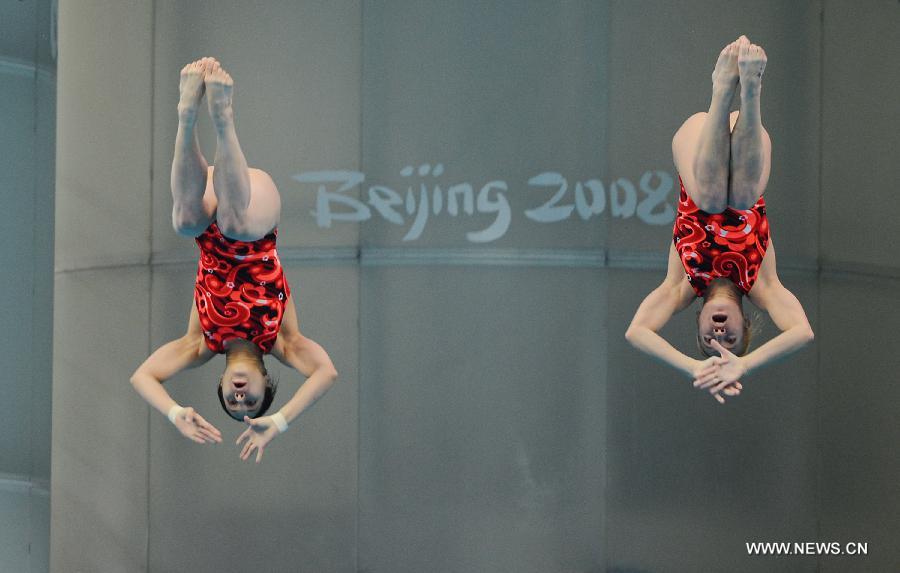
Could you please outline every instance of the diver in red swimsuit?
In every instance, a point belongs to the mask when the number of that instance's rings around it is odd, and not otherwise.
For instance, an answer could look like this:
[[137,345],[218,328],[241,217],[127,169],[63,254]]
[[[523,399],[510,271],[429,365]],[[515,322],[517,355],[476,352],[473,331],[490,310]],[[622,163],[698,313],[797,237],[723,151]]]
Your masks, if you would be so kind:
[[276,252],[277,229],[253,242],[233,240],[223,234],[216,223],[212,222],[205,232],[195,239],[201,253],[195,285],[195,302],[207,346],[213,353],[226,353],[225,344],[231,338],[240,338],[252,342],[264,354],[270,353],[279,333],[285,307],[291,294]]
[[[231,417],[249,424],[236,443],[243,443],[240,458],[246,461],[255,450],[258,463],[267,444],[329,389],[338,375],[325,349],[300,333],[295,306],[276,249],[277,224],[281,208],[279,192],[268,173],[248,167],[235,132],[232,105],[233,80],[214,58],[204,58],[182,68],[180,82],[179,121],[172,167],[173,225],[180,234],[195,237],[200,253],[193,305],[186,334],[159,347],[132,375],[131,382],[138,393],[174,424],[183,435],[199,443],[221,443],[221,433],[192,408],[178,405],[161,384],[185,368],[200,366],[216,354],[225,354],[227,365],[216,389],[222,406]],[[265,416],[275,394],[275,386],[264,367],[263,356],[270,353],[308,378],[277,413]],[[205,94],[217,137],[214,167],[208,165],[201,152],[195,127],[200,103]]]
[[[721,403],[743,390],[739,379],[763,365],[798,350],[813,339],[813,332],[800,302],[779,282],[774,246],[770,236],[763,195],[770,173],[771,141],[761,122],[760,103],[761,81],[767,60],[764,50],[743,36],[721,50],[712,75],[713,90],[709,111],[696,114],[685,121],[673,138],[673,158],[682,183],[666,278],[640,305],[625,336],[633,346],[681,371],[694,380],[694,386],[708,391]],[[674,314],[688,307],[696,297],[703,299],[697,321],[697,345],[707,358],[699,361],[682,354],[657,333]],[[743,296],[768,314],[781,333],[749,353],[750,321],[743,312]],[[729,114],[731,102],[740,91],[740,111]]]

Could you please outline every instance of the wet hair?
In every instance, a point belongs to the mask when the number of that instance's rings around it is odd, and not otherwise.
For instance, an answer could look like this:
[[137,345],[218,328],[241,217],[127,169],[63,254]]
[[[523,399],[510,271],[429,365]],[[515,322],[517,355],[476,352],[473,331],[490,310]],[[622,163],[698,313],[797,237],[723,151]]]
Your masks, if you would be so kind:
[[[255,419],[264,416],[272,404],[277,388],[278,381],[270,376],[267,371],[261,359],[259,365],[261,372],[266,379],[266,383],[265,392],[258,411],[252,416],[247,415],[252,419]],[[226,414],[231,418],[238,421],[243,421],[243,417],[237,418],[227,406],[224,399],[222,387],[222,380],[221,376],[217,388],[217,394],[221,405]]]

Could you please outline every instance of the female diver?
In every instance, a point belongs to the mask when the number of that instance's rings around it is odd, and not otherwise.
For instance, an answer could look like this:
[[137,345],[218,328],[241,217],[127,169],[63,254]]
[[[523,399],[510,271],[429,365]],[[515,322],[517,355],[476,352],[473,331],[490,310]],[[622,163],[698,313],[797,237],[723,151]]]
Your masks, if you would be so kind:
[[[294,302],[276,251],[276,227],[280,214],[280,195],[268,173],[248,167],[236,135],[232,107],[233,80],[214,58],[205,58],[184,66],[180,74],[178,114],[179,119],[171,175],[174,228],[181,234],[194,237],[201,251],[194,297],[186,334],[157,348],[134,373],[130,383],[147,402],[170,419],[183,435],[198,443],[221,443],[221,432],[190,407],[180,407],[161,384],[182,370],[204,364],[215,354],[226,354],[226,365],[217,389],[220,403],[230,416],[249,425],[236,442],[243,443],[240,459],[247,460],[255,449],[258,464],[268,443],[329,389],[338,375],[324,348],[300,333]],[[265,417],[276,389],[263,364],[263,355],[270,353],[308,378],[279,412]],[[201,152],[195,127],[199,106],[205,91],[217,138],[214,168],[208,165]]]
[[[741,392],[740,378],[762,366],[797,350],[813,340],[813,333],[801,304],[782,284],[777,276],[775,249],[770,237],[763,193],[770,174],[771,141],[761,122],[760,102],[761,80],[767,59],[764,50],[744,36],[722,49],[712,75],[713,91],[708,113],[697,113],[685,121],[673,138],[673,158],[682,183],[666,279],[642,301],[625,336],[635,347],[692,377],[694,386],[708,391],[721,403]],[[687,308],[696,297],[703,297],[697,321],[697,343],[707,360],[694,360],[677,350],[657,333],[675,313]],[[743,312],[742,299],[745,294],[756,307],[766,311],[781,333],[750,353],[750,322]],[[729,114],[730,104],[740,88],[740,111]]]

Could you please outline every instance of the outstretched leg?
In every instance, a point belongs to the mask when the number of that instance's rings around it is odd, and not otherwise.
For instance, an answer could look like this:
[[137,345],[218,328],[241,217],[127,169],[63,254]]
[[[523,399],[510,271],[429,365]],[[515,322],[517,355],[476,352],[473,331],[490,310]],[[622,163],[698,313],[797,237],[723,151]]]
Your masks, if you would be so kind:
[[267,173],[254,169],[249,169],[236,134],[232,104],[233,80],[221,67],[218,62],[214,62],[206,74],[206,88],[209,111],[216,131],[217,145],[212,176],[214,193],[217,200],[216,219],[222,233],[230,238],[248,241],[256,240],[269,232],[276,226],[280,213],[280,199],[277,189]]
[[746,37],[742,37],[738,51],[738,61],[741,104],[740,113],[731,135],[731,169],[728,204],[736,209],[750,209],[762,194],[767,184],[771,165],[771,141],[761,122],[760,103],[761,80],[767,59],[764,50],[759,46],[750,43]]
[[178,124],[170,182],[173,199],[173,208],[172,219],[175,230],[181,234],[197,236],[209,225],[215,210],[214,201],[204,200],[204,194],[207,183],[207,162],[200,149],[196,131],[197,113],[205,90],[204,77],[207,69],[214,61],[210,58],[204,58],[186,65],[181,71],[179,87],[180,95],[178,106]]
[[730,133],[730,106],[738,85],[738,40],[721,50],[712,75],[712,95],[708,112],[695,114],[684,123],[673,138],[673,156],[687,192],[698,207],[707,212],[720,212],[728,206],[728,187],[731,148]]

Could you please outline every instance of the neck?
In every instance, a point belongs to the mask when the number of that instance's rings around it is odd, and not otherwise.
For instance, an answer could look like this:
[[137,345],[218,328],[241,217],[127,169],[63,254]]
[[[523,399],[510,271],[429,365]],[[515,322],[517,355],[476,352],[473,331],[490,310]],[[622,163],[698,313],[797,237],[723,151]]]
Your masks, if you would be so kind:
[[709,302],[715,299],[724,298],[735,301],[739,306],[742,304],[743,294],[741,290],[728,279],[719,278],[713,281],[708,287],[704,296],[704,303]]
[[259,348],[253,343],[243,339],[235,338],[225,342],[226,365],[238,361],[250,360],[257,364],[262,362],[263,356]]

